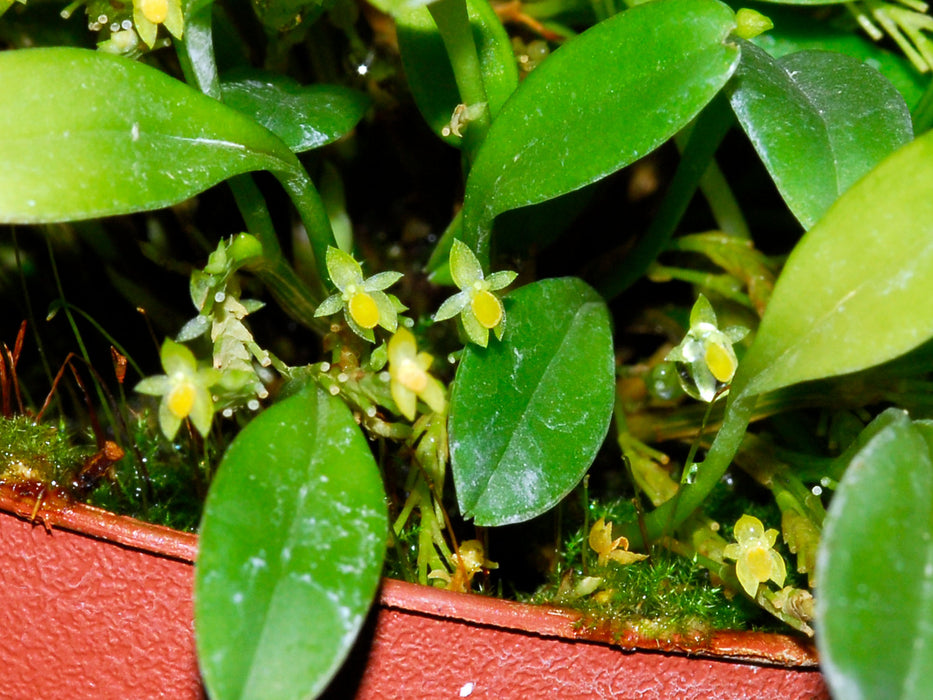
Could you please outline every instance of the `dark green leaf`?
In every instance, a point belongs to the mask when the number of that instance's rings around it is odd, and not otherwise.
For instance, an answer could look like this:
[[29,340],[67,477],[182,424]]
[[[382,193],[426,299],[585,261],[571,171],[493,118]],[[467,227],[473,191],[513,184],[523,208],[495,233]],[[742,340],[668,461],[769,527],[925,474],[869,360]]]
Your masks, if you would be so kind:
[[576,485],[589,467],[606,434],[614,400],[614,359],[608,311],[601,297],[579,279],[559,278],[540,281],[517,290],[505,298],[507,327],[502,342],[491,339],[487,350],[471,345],[465,349],[452,391],[449,423],[452,470],[460,508],[479,525],[498,525],[526,520],[551,508]]
[[928,134],[903,147],[850,188],[793,250],[777,282],[753,344],[740,365],[731,393],[758,394],[807,380],[850,373],[893,359],[933,337],[933,318],[928,305],[933,292],[933,134]]
[[904,412],[897,412],[896,419],[875,434],[852,459],[828,510],[818,557],[817,635],[822,669],[835,698],[927,698],[933,683],[933,463],[930,458],[933,424],[911,423]]
[[230,447],[213,482],[203,515],[195,588],[195,616],[201,671],[213,700],[233,698],[271,700],[311,697],[324,688],[351,648],[376,591],[386,544],[387,518],[381,477],[366,441],[346,406],[337,398],[314,386],[264,411],[243,430]]
[[[442,130],[450,121],[454,110],[461,101],[448,55],[435,23],[426,5],[419,5],[402,11],[396,17],[399,47],[408,83],[419,109],[432,130],[451,144],[458,145],[462,139],[453,134],[443,134]],[[491,115],[495,117],[506,100],[518,85],[518,73],[514,55],[508,35],[487,0],[466,0]]]
[[264,168],[294,178],[303,177],[300,165],[284,143],[272,133],[240,113],[143,64],[100,52],[65,47],[0,52],[0,199],[0,222],[33,223],[82,219],[161,208],[182,201],[235,174]]
[[266,27],[275,32],[284,32],[311,24],[322,14],[325,8],[334,4],[331,0],[252,0],[251,4],[257,16]]
[[728,89],[733,109],[790,209],[806,228],[811,227],[838,197],[882,159],[910,140],[913,135],[909,110],[900,93],[874,69],[852,57],[825,51],[804,51],[776,60],[751,43],[743,44],[742,61]]
[[228,105],[249,116],[276,134],[296,153],[319,147],[332,142],[349,133],[364,115],[370,104],[369,98],[364,94],[343,86],[323,85],[302,86],[292,79],[272,73],[262,73],[222,82],[223,101]]
[[919,102],[928,82],[902,55],[891,52],[861,32],[857,32],[829,19],[823,21],[814,18],[812,14],[792,7],[779,7],[770,3],[756,8],[773,20],[775,27],[757,37],[752,41],[776,58],[806,50],[824,50],[852,56],[877,69],[901,92],[911,109]]
[[727,38],[734,27],[734,12],[716,0],[662,0],[636,6],[599,24],[559,48],[524,80],[494,121],[468,178],[464,209],[464,240],[483,260],[488,254],[488,235],[493,218],[504,211],[551,199],[600,179],[654,150],[688,123],[711,100],[730,77],[738,61],[739,49]]

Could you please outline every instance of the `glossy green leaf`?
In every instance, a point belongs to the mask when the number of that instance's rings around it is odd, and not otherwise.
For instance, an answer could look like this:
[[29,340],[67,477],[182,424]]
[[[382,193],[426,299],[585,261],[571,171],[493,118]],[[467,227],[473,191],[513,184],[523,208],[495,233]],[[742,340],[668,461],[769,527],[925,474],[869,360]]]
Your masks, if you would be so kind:
[[362,118],[369,106],[370,100],[365,94],[342,86],[321,84],[304,86],[285,76],[264,72],[222,82],[223,101],[228,105],[249,116],[276,134],[297,154],[335,141],[350,132]]
[[661,0],[636,6],[597,25],[559,48],[524,80],[494,121],[468,178],[464,207],[464,240],[484,260],[488,255],[488,236],[493,218],[504,211],[551,199],[602,178],[654,150],[682,128],[715,96],[731,75],[738,61],[739,50],[728,37],[735,24],[732,10],[716,0]]
[[815,21],[811,14],[789,7],[780,7],[769,4],[755,6],[774,21],[774,28],[755,38],[753,42],[776,58],[806,50],[817,50],[830,51],[851,56],[875,68],[891,82],[904,97],[911,109],[918,103],[926,87],[928,79],[918,72],[903,55],[890,51],[864,34],[830,21]]
[[776,284],[752,347],[743,359],[733,385],[733,393],[758,394],[803,381],[853,372],[893,359],[933,337],[933,318],[928,301],[933,295],[933,134],[928,134],[900,149],[847,191],[819,223],[804,236],[792,252]]
[[910,113],[902,96],[880,73],[855,58],[825,51],[804,51],[776,60],[754,45],[746,43],[743,47],[742,60],[728,89],[732,106],[739,120],[790,209],[806,228],[811,227],[840,195],[877,163],[913,137]]
[[253,170],[267,169],[294,180],[303,171],[294,156],[275,135],[242,114],[141,63],[100,52],[69,48],[51,48],[1,52],[0,60],[0,222],[33,223],[83,219],[160,208],[182,201],[233,175]]
[[452,469],[460,510],[479,525],[499,525],[526,520],[550,509],[579,482],[605,438],[614,402],[614,366],[609,314],[603,299],[577,278],[552,278],[528,285],[505,297],[506,327],[502,341],[491,340],[486,350],[470,344],[464,351],[452,391],[449,424]]
[[195,584],[196,634],[201,670],[213,700],[237,699],[278,700],[309,698],[321,691],[346,657],[363,622],[378,585],[386,543],[387,517],[381,477],[367,443],[345,403],[314,386],[264,411],[243,430],[229,448],[212,484],[203,515]]
[[933,462],[930,455],[933,425],[911,422],[902,411],[882,413],[888,425],[878,431],[852,459],[829,507],[818,555],[817,636],[822,671],[835,697],[855,700],[875,698],[926,699],[933,684]]
[[[450,121],[454,110],[461,101],[448,55],[434,20],[426,5],[410,7],[396,16],[399,48],[406,77],[417,106],[433,131],[449,143],[459,145],[461,138],[451,133],[443,135],[442,130]],[[488,0],[466,0],[483,77],[490,114],[495,117],[507,99],[519,84],[518,71],[509,37]]]

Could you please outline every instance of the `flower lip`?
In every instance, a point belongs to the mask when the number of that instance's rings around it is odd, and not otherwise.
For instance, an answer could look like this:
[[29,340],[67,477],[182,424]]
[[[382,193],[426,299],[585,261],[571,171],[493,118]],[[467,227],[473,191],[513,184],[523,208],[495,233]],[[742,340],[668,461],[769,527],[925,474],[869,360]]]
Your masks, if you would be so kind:
[[502,319],[503,314],[501,305],[498,299],[489,291],[483,289],[476,292],[471,301],[471,309],[479,322],[484,327],[488,329],[492,329],[496,327]]
[[378,306],[370,294],[363,291],[356,291],[350,298],[348,304],[348,311],[355,322],[365,329],[372,329],[378,324],[380,317]]
[[166,397],[167,408],[174,416],[180,419],[184,419],[190,414],[195,402],[197,390],[195,386],[184,376],[174,379],[173,385]]
[[168,15],[168,0],[141,0],[140,9],[145,18],[154,24],[160,24],[164,22]]

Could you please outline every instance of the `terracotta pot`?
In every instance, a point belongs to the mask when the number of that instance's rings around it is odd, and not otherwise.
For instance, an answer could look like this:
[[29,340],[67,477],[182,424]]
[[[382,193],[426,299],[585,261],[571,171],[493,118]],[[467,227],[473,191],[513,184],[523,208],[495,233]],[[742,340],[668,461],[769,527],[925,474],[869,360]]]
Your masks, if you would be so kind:
[[[585,630],[575,613],[455,593],[387,580],[361,639],[345,667],[326,694],[329,698],[523,698],[582,697],[810,699],[828,697],[811,645],[794,637],[746,633],[717,634],[703,640],[650,641],[629,635],[617,640],[605,630]],[[46,497],[33,523],[34,495],[18,495],[0,485],[0,646],[0,686],[3,697],[13,700],[93,698],[97,700],[194,699],[203,697],[194,647],[191,593],[197,537]]]

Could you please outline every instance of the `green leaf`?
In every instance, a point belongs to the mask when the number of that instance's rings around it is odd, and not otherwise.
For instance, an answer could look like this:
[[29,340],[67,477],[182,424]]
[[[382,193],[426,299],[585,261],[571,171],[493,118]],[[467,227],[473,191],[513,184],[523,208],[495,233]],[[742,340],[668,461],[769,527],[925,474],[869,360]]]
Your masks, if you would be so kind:
[[933,337],[933,316],[928,305],[933,292],[933,134],[928,134],[900,149],[847,191],[820,221],[797,243],[780,275],[753,344],[740,365],[732,390],[746,395],[759,394],[807,380],[849,373],[891,360]]
[[486,349],[470,345],[464,350],[452,391],[449,424],[452,471],[461,512],[479,525],[499,525],[527,520],[551,508],[579,482],[605,438],[614,402],[614,359],[608,311],[602,298],[579,279],[556,277],[528,285],[505,297],[506,331],[502,341],[491,341]]
[[235,174],[262,169],[272,170],[286,180],[304,177],[299,163],[284,144],[273,134],[240,113],[139,62],[99,52],[70,48],[50,48],[0,52],[0,217],[4,223],[35,223],[83,219],[155,209],[182,201]]
[[277,700],[312,697],[323,689],[345,658],[363,622],[378,585],[386,543],[387,517],[381,477],[368,446],[348,408],[338,399],[314,386],[264,411],[241,432],[230,447],[211,486],[203,517],[195,584],[195,614],[200,668],[212,699],[231,698]]
[[903,55],[891,52],[861,33],[831,21],[815,21],[812,14],[792,7],[780,7],[770,4],[756,7],[774,21],[775,28],[755,38],[753,42],[776,58],[806,50],[823,50],[852,56],[879,70],[903,95],[908,105],[912,108],[919,102],[928,82]]
[[228,105],[249,116],[276,134],[297,154],[335,141],[350,132],[364,115],[371,102],[365,94],[342,86],[321,84],[304,86],[287,77],[267,72],[255,73],[222,83],[223,100]]
[[878,72],[855,58],[826,51],[804,51],[776,60],[751,43],[742,45],[742,60],[727,90],[735,113],[790,209],[806,228],[811,227],[840,195],[881,160],[913,137],[909,110],[900,93]]
[[716,0],[661,0],[636,6],[597,25],[559,48],[524,80],[494,121],[468,178],[464,206],[464,240],[483,262],[488,259],[488,237],[493,218],[503,212],[556,197],[598,180],[654,150],[682,128],[715,96],[731,75],[739,59],[739,49],[727,38],[734,27],[734,12]]
[[[454,134],[443,134],[442,130],[450,122],[453,112],[461,100],[445,46],[427,4],[408,7],[396,16],[399,49],[407,80],[416,103],[426,121],[434,132],[453,145],[458,145],[462,139]],[[509,38],[488,0],[467,0],[466,4],[476,45],[490,113],[494,119],[504,103],[519,85],[518,70]]]
[[325,8],[335,3],[325,0],[252,0],[251,4],[257,16],[266,28],[275,32],[286,32],[312,23],[324,12]]
[[933,424],[910,422],[905,413],[891,410],[897,418],[876,434],[853,458],[832,501],[825,522],[817,563],[820,584],[817,599],[817,639],[823,672],[835,698],[927,698],[933,683],[933,463],[930,456]]

